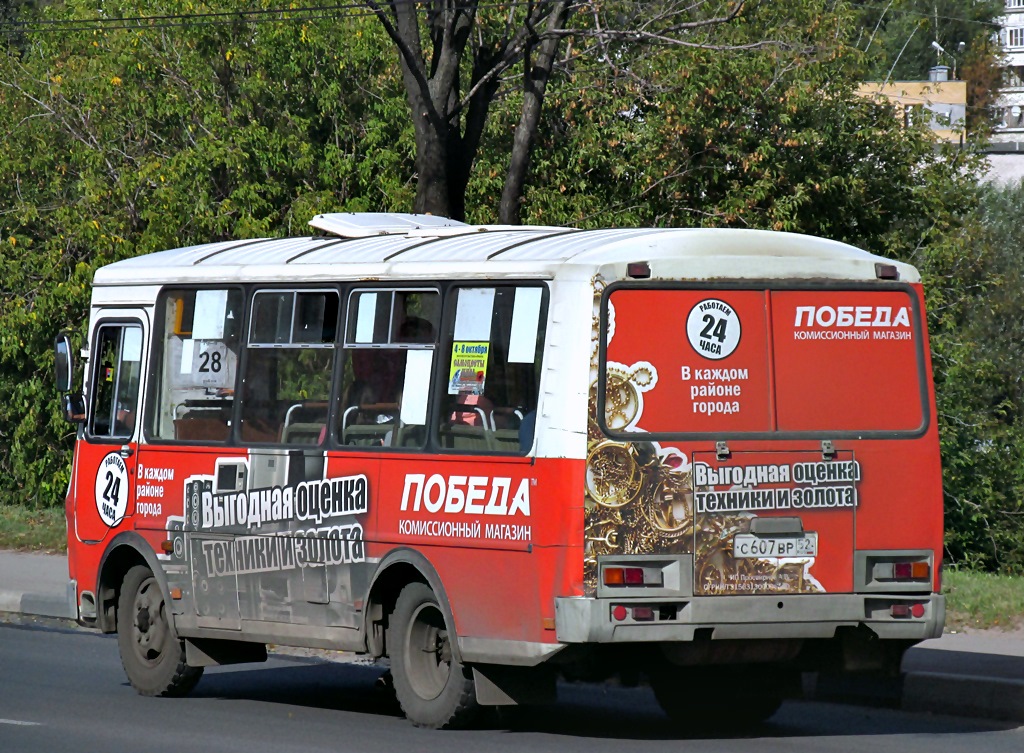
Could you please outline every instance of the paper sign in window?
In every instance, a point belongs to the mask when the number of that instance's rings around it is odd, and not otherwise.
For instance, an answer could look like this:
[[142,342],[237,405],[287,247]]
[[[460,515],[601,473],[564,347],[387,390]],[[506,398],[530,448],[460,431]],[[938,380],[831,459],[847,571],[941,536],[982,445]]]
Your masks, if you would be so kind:
[[517,288],[515,292],[514,308],[511,327],[508,359],[509,363],[534,363],[536,354],[540,312],[543,292],[541,288]]
[[141,361],[142,351],[142,333],[140,328],[136,327],[129,327],[125,329],[123,349],[122,361],[134,363]]
[[180,374],[190,374],[193,368],[194,346],[194,339],[184,339],[181,344],[181,359]]
[[223,339],[228,294],[228,290],[200,290],[196,292],[192,336],[196,339]]
[[453,340],[458,341],[489,341],[495,292],[493,288],[459,289],[458,303]]
[[489,342],[453,342],[452,358],[449,370],[449,379],[448,394],[467,394],[480,395],[484,392],[490,347]]
[[401,404],[400,420],[407,425],[424,425],[426,421],[426,415],[432,363],[433,351],[429,350],[409,350],[407,356],[404,383]]
[[363,293],[359,295],[355,337],[355,342],[360,343],[372,343],[373,341],[377,302],[377,293]]

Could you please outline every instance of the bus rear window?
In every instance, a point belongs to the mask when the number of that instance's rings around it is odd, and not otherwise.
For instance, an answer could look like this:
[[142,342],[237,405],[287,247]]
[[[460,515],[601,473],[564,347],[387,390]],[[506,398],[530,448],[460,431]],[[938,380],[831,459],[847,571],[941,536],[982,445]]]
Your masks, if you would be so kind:
[[910,295],[901,291],[775,291],[771,294],[778,429],[784,431],[844,430],[849,431],[915,431],[924,425],[921,331],[916,323]]
[[906,288],[880,290],[633,288],[614,289],[606,300],[606,346],[602,374],[605,431],[611,434],[642,433],[655,435],[801,433],[917,432],[927,423],[922,334],[912,291]]

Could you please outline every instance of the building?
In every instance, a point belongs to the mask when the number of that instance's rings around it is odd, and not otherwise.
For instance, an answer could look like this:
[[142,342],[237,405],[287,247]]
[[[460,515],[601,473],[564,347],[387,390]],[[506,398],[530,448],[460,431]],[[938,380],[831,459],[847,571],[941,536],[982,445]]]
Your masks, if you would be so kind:
[[1003,52],[1001,57],[1002,85],[996,103],[997,120],[992,134],[989,157],[992,167],[991,178],[1000,181],[1018,180],[1024,176],[1024,0],[1005,0],[1004,15],[997,20],[1000,25],[999,39]]
[[999,118],[992,138],[993,143],[1015,143],[1024,142],[1024,0],[1005,0],[1005,13],[998,21],[1001,27],[998,37],[1004,52],[1001,58],[1003,78],[997,105]]
[[[923,122],[934,131],[937,138],[948,142],[962,144],[965,136],[965,126],[967,87],[964,81],[950,80],[948,66],[936,66],[929,71],[929,81],[864,82],[858,86],[858,94],[865,97],[889,100],[906,124]],[[1024,9],[1024,0],[1007,0],[1021,3]]]

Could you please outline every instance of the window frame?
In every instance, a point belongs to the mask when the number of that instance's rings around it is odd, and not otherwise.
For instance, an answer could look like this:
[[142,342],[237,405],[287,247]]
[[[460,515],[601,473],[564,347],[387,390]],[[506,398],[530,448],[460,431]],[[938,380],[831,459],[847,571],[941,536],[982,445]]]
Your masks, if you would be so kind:
[[[123,445],[132,441],[139,435],[139,417],[145,415],[145,408],[139,409],[142,398],[147,391],[145,388],[148,377],[145,360],[146,330],[145,324],[139,317],[106,317],[97,321],[92,331],[89,343],[89,390],[87,396],[87,419],[84,425],[84,437],[91,444],[114,444]],[[127,434],[99,434],[94,432],[96,417],[96,401],[98,394],[100,360],[99,343],[102,330],[116,328],[121,330],[118,357],[118,383],[120,383],[121,365],[125,362],[123,358],[125,332],[129,327],[138,329],[140,334],[140,343],[139,376],[134,398],[136,415],[135,424]],[[117,401],[118,387],[114,386],[113,399]]]
[[[331,448],[331,425],[338,392],[340,347],[339,333],[343,322],[343,303],[347,294],[345,286],[338,283],[325,283],[321,285],[307,281],[271,283],[257,281],[243,285],[245,334],[241,344],[235,400],[233,406],[230,445],[246,448],[271,449],[281,448],[323,451]],[[327,431],[322,442],[315,444],[279,441],[257,441],[243,438],[242,433],[245,400],[243,386],[246,382],[252,351],[298,351],[302,350],[329,350],[332,354],[330,360],[330,388],[325,400]],[[303,342],[267,343],[251,341],[255,317],[256,299],[259,294],[289,293],[293,295],[289,337],[293,339],[299,293],[333,293],[337,297],[338,307],[336,311],[334,337],[331,342]],[[282,421],[282,429],[287,425],[285,417]]]
[[[341,322],[341,306],[344,296],[337,286],[321,287],[272,287],[255,285],[250,287],[250,293],[247,298],[245,307],[247,328],[243,346],[246,350],[251,349],[302,349],[307,348],[320,349],[335,348],[339,346],[338,329]],[[289,331],[289,337],[293,338],[299,294],[333,292],[338,300],[338,307],[335,318],[335,335],[332,341],[304,342],[291,340],[281,343],[253,342],[252,337],[255,321],[256,299],[258,295],[280,293],[291,293],[293,298]]]
[[931,407],[934,398],[929,389],[929,356],[924,347],[926,332],[922,307],[913,286],[907,283],[876,283],[852,281],[785,281],[752,279],[740,281],[715,281],[693,282],[659,281],[638,283],[618,280],[606,286],[600,301],[598,370],[596,387],[597,392],[595,420],[603,436],[615,441],[638,442],[684,442],[720,440],[727,434],[719,431],[626,432],[610,429],[606,422],[608,326],[608,302],[616,290],[697,290],[712,293],[717,290],[792,291],[828,292],[832,291],[899,292],[907,297],[914,337],[915,358],[917,366],[917,396],[921,403],[922,419],[920,426],[910,429],[888,430],[828,429],[798,430],[732,431],[727,433],[729,438],[737,441],[756,440],[780,440],[915,439],[925,435],[935,419]]
[[[329,419],[328,443],[330,448],[344,452],[369,453],[410,453],[421,454],[433,452],[430,425],[434,409],[434,387],[438,366],[437,354],[442,346],[441,336],[445,313],[445,300],[448,283],[425,284],[421,281],[399,280],[369,284],[358,282],[347,285],[343,290],[339,329],[338,357],[335,372],[335,395],[332,399],[333,410]],[[346,384],[345,371],[354,351],[414,351],[428,350],[433,353],[424,426],[425,440],[421,446],[367,445],[342,444],[341,425],[346,408],[341,404],[350,385]],[[395,293],[424,293],[437,295],[438,314],[437,322],[429,322],[435,329],[432,343],[392,342],[395,331]],[[387,333],[388,342],[363,343],[350,340],[349,334],[359,324],[348,317],[353,308],[358,312],[358,304],[354,304],[355,297],[363,293],[392,293]]]
[[161,377],[160,371],[164,365],[166,334],[166,319],[161,313],[171,292],[186,291],[194,294],[203,291],[227,291],[229,295],[233,291],[241,296],[240,314],[243,324],[247,322],[249,314],[248,286],[236,282],[226,283],[213,283],[197,284],[183,283],[166,284],[158,292],[154,306],[154,321],[152,329],[152,343],[148,369],[146,373],[147,392],[146,404],[144,408],[142,434],[147,444],[174,446],[238,446],[235,429],[238,419],[238,394],[245,355],[244,330],[240,331],[235,378],[230,413],[230,428],[227,438],[223,440],[169,438],[157,436],[151,432],[154,420],[154,412],[158,409],[159,395],[166,392],[167,386],[158,383]]
[[535,411],[539,411],[543,388],[544,363],[547,354],[551,291],[550,281],[541,279],[457,279],[445,286],[438,346],[439,358],[435,364],[435,376],[430,414],[428,418],[430,427],[427,448],[430,452],[445,457],[456,455],[474,455],[497,458],[523,458],[528,456],[536,439],[536,426],[533,430],[533,440],[526,449],[517,449],[513,452],[503,449],[495,449],[443,447],[440,440],[440,416],[442,412],[442,402],[446,403],[449,372],[448,364],[441,363],[446,356],[450,360],[454,342],[454,331],[458,294],[461,289],[507,288],[511,289],[534,288],[541,290],[541,298],[538,314],[538,333],[543,334],[539,349],[534,351],[540,362],[537,367],[537,390]]

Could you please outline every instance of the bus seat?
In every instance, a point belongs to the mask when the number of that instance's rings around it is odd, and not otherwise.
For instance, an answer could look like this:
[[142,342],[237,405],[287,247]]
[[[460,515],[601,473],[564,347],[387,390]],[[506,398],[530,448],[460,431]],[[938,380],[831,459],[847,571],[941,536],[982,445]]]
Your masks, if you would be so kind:
[[342,418],[341,443],[345,445],[366,446],[383,446],[389,444],[398,423],[397,417],[401,409],[397,403],[374,403],[351,406],[344,411]]
[[491,425],[493,441],[496,449],[504,451],[518,452],[522,450],[520,436],[522,432],[523,414],[521,409],[514,407],[495,407],[491,412]]
[[479,450],[486,450],[493,451],[499,449],[494,440],[494,435],[488,426],[483,425],[477,426],[472,426],[464,424],[449,424],[441,428],[439,435],[442,446],[454,449]]
[[425,426],[418,424],[400,424],[394,436],[393,446],[412,448],[423,448],[425,441]]
[[357,446],[384,446],[394,427],[390,422],[383,424],[358,424],[345,427],[342,434],[342,444]]
[[493,441],[496,449],[504,451],[519,452],[521,448],[520,445],[520,431],[517,427],[516,429],[497,429],[492,432]]
[[283,428],[281,440],[283,444],[291,444],[320,445],[326,424],[314,422],[302,422],[287,425]]

